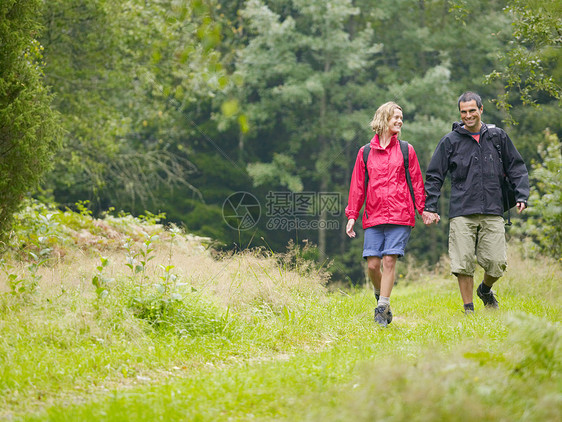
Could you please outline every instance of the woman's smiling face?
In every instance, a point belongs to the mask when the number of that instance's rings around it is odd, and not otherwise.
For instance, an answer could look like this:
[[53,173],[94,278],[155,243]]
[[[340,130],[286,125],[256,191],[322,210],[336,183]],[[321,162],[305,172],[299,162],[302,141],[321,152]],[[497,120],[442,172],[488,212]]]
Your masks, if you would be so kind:
[[396,107],[393,114],[388,123],[388,130],[391,135],[395,135],[400,133],[402,125],[403,125],[403,114],[401,110],[397,108]]

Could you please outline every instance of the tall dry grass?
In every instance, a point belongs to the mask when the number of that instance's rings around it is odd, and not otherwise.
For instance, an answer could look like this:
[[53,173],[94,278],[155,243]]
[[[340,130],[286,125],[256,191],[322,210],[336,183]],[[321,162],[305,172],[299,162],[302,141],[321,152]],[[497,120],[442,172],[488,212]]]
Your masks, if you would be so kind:
[[[169,230],[157,225],[136,227],[132,237],[130,225],[127,232],[119,232],[119,227],[111,226],[93,219],[95,227],[104,229],[93,234],[84,229],[72,232],[74,245],[57,244],[52,248],[55,252],[49,261],[40,267],[37,273],[39,280],[38,288],[48,297],[57,296],[66,291],[76,291],[85,297],[93,298],[95,289],[92,284],[92,279],[100,262],[101,257],[107,258],[109,263],[103,270],[105,276],[114,280],[140,278],[140,274],[134,274],[128,266],[128,256],[144,249],[146,240],[152,238],[144,281],[146,289],[161,281],[167,266],[174,266],[169,272],[177,277],[175,283],[179,285],[187,285],[200,294],[210,297],[224,308],[243,314],[254,308],[261,306],[278,313],[285,307],[295,307],[301,302],[298,298],[314,296],[322,301],[329,277],[328,273],[300,257],[300,249],[293,245],[284,253],[275,253],[261,249],[249,250],[236,253],[218,253],[209,247],[210,239],[183,233],[172,236]],[[18,260],[15,254],[9,261],[11,271],[21,277],[26,277],[27,260]],[[0,274],[0,292],[6,293],[10,290],[6,271]],[[129,251],[125,246],[126,242],[130,242]],[[107,286],[112,295],[112,284]]]

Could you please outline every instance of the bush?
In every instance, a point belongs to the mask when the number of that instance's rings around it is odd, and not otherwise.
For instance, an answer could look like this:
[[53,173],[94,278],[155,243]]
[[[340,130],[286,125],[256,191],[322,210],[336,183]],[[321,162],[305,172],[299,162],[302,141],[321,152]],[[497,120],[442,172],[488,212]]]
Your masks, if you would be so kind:
[[0,175],[0,237],[4,237],[9,230],[14,212],[18,209],[26,193],[37,186],[43,173],[51,167],[52,156],[59,147],[60,133],[56,113],[50,108],[51,97],[42,82],[42,46],[33,38],[40,28],[35,13],[42,6],[39,0],[0,3],[0,85]]
[[524,212],[529,217],[513,230],[523,236],[530,236],[536,245],[537,251],[551,257],[559,258],[562,254],[562,163],[561,144],[556,134],[551,133],[547,130],[545,134],[545,142],[538,150],[543,162],[533,164],[533,170],[530,177],[532,182],[529,203],[529,209]]
[[156,290],[143,297],[135,293],[131,294],[129,306],[135,316],[146,321],[157,331],[170,332],[177,335],[194,337],[204,335],[221,333],[227,327],[227,320],[216,306],[196,292],[192,292],[181,295],[177,293],[173,294],[160,293]]

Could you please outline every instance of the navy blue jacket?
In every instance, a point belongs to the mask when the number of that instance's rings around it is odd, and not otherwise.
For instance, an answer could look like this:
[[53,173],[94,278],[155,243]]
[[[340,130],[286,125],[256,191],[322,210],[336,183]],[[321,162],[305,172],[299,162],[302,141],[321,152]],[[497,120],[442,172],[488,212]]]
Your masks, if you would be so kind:
[[[515,186],[516,202],[527,202],[529,195],[529,183],[528,172],[521,156],[504,130],[482,123],[479,143],[474,139],[461,123],[454,122],[452,131],[443,137],[439,143],[428,166],[425,185],[426,195],[425,211],[438,212],[438,202],[444,180],[449,172],[451,179],[451,196],[449,208],[449,218],[466,215],[477,214],[503,215],[501,183],[504,171]],[[495,145],[500,145],[502,158]]]

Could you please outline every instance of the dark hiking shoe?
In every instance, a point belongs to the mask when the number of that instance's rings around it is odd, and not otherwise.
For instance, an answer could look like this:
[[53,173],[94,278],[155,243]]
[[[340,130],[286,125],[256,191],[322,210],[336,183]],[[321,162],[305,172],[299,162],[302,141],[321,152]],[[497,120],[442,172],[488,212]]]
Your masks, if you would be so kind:
[[[391,311],[389,307],[388,312],[387,321],[389,325],[392,322],[393,316]],[[378,303],[380,296],[379,294],[375,294],[376,299],[378,305]]]
[[389,306],[380,305],[375,308],[374,317],[375,322],[379,324],[382,327],[386,327],[392,320],[392,314]]
[[479,285],[477,289],[477,293],[478,297],[482,300],[485,306],[484,307],[497,309],[499,306],[498,302],[492,290],[491,289],[489,293],[483,293],[481,290],[481,285]]

